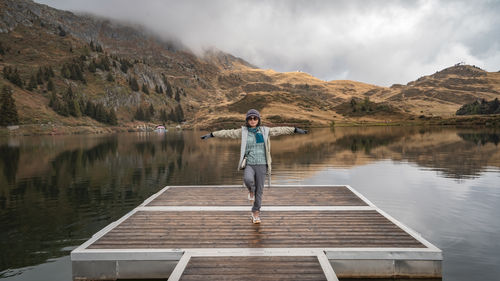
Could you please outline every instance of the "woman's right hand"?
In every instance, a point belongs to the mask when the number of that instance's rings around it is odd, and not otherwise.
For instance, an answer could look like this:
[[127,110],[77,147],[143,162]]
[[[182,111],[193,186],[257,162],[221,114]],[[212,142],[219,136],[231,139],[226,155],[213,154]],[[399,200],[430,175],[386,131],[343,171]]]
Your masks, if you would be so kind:
[[206,139],[214,137],[212,133],[211,133],[201,136],[201,139],[205,140]]

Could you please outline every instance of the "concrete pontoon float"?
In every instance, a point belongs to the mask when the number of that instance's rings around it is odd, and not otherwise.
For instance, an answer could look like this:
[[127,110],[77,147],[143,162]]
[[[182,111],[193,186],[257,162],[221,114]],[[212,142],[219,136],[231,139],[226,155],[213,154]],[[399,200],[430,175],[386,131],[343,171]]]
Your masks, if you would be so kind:
[[239,186],[167,186],[121,218],[107,226],[71,253],[74,280],[154,279],[183,280],[337,280],[343,278],[441,278],[442,251],[426,240],[420,235],[378,208],[349,185],[275,185],[265,190],[260,224],[252,224],[250,218],[250,204],[247,198],[247,190]]

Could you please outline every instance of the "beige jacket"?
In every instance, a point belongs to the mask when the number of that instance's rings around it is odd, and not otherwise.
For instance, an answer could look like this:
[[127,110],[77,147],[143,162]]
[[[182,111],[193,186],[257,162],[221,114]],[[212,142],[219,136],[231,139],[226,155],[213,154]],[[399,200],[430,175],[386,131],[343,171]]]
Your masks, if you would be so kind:
[[[288,135],[292,134],[296,131],[294,127],[271,127],[260,126],[263,134],[266,152],[266,161],[268,169],[267,170],[268,174],[272,173],[271,172],[271,164],[270,141],[270,136]],[[212,133],[214,137],[237,139],[241,137],[241,141],[240,158],[238,164],[238,170],[241,165],[245,154],[247,138],[248,134],[248,130],[246,126],[241,126],[243,127],[239,129],[221,130],[213,132]]]

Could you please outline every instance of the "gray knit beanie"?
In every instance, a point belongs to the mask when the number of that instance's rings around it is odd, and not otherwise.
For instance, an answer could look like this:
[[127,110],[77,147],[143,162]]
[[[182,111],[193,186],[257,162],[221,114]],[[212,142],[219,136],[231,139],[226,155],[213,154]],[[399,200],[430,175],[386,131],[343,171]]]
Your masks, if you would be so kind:
[[247,119],[252,116],[254,116],[260,119],[261,117],[260,118],[260,114],[257,110],[253,109],[251,109],[247,112],[246,116],[246,120]]

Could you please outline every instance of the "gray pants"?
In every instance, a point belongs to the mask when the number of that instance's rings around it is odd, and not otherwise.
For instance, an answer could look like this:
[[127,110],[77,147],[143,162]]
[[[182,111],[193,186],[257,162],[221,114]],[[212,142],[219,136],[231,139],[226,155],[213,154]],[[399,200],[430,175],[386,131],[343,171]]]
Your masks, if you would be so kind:
[[267,165],[263,164],[264,165],[247,165],[244,170],[244,183],[250,192],[254,193],[255,197],[254,203],[251,211],[260,211],[262,200],[263,192],[267,170]]

